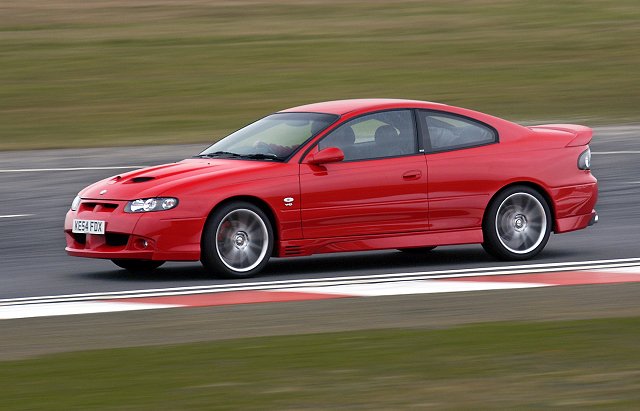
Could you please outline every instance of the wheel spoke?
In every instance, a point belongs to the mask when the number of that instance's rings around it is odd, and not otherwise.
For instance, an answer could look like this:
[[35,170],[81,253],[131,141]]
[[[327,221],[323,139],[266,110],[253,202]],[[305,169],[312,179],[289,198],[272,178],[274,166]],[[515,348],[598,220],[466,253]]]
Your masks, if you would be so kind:
[[523,197],[522,206],[520,210],[521,213],[526,215],[530,213],[535,207],[537,203],[533,202],[530,197]]
[[536,231],[540,231],[542,226],[542,222],[540,221],[537,221],[533,222],[528,225],[530,229],[532,229]]
[[250,260],[247,252],[241,252],[239,253],[240,257],[239,266],[241,267],[245,267],[249,265],[250,265]]
[[518,210],[521,210],[523,201],[521,198],[515,197],[517,198],[512,198],[510,201],[510,208]]
[[247,247],[246,252],[251,260],[255,260],[259,255],[261,250],[262,250],[262,245],[252,243]]
[[515,236],[515,233],[508,231],[504,231],[502,235],[502,239],[503,238],[505,242],[512,242]]
[[245,213],[237,213],[236,218],[238,223],[238,227],[240,227],[246,229],[252,222],[251,217]]
[[258,221],[254,220],[253,220],[246,226],[245,231],[250,235],[260,232],[260,224]]
[[240,262],[241,258],[241,253],[236,249],[232,247],[227,251],[226,257],[228,260],[232,265],[236,265]]

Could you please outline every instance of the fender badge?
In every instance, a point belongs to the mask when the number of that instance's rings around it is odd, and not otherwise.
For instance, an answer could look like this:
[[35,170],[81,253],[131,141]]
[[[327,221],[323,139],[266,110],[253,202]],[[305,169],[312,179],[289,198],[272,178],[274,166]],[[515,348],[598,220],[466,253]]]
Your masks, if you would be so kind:
[[295,199],[291,197],[287,197],[283,199],[285,206],[289,207],[293,205],[294,200]]
[[107,190],[105,189],[99,192],[100,195],[105,195],[103,194],[107,193]]

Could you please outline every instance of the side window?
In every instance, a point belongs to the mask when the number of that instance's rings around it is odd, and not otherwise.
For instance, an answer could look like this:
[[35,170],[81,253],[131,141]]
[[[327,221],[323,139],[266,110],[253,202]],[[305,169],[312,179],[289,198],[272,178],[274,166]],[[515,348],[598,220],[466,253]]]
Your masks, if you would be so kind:
[[423,126],[426,125],[427,134],[430,143],[431,151],[440,151],[458,149],[478,146],[493,143],[497,141],[497,134],[495,130],[483,124],[464,117],[448,114],[424,111],[421,111],[419,115]]
[[342,125],[321,140],[318,145],[319,149],[330,147],[338,147],[345,153],[345,161],[369,159],[409,155],[417,153],[417,142],[415,126],[411,110],[395,110],[375,113],[356,118]]

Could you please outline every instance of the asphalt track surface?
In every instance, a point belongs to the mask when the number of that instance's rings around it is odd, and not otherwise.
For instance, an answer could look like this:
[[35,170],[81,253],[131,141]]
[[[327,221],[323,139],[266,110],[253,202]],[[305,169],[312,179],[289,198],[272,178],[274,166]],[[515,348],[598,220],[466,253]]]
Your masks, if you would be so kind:
[[[412,295],[220,307],[181,309],[8,320],[2,322],[1,359],[16,358],[45,353],[81,349],[184,342],[238,337],[394,327],[441,327],[478,321],[572,319],[640,315],[640,284],[616,284],[425,295]],[[133,275],[117,268],[108,261],[73,258],[64,254],[63,219],[72,199],[80,189],[96,180],[128,170],[113,167],[145,166],[180,160],[200,151],[205,145],[169,146],[11,152],[0,153],[0,299],[94,292],[103,292],[223,284],[231,281],[214,279],[197,263],[168,263],[151,275]],[[566,262],[640,257],[640,126],[599,127],[592,143],[594,173],[600,184],[600,196],[597,206],[601,222],[595,226],[578,232],[552,236],[545,250],[533,260],[521,264]],[[426,256],[415,256],[393,251],[312,256],[294,259],[273,259],[259,278],[232,282],[265,281],[443,270],[514,265],[497,261],[485,254],[480,245],[440,247]]]
[[[145,166],[181,160],[201,151],[206,145],[169,146],[3,152],[0,156],[0,299],[37,296],[220,284],[231,281],[214,279],[197,263],[169,263],[150,275],[133,275],[117,268],[108,260],[81,259],[67,256],[64,251],[63,220],[71,201],[80,189],[97,180],[126,171],[128,167]],[[595,226],[576,232],[552,236],[545,250],[533,260],[522,264],[612,259],[640,257],[640,130],[640,126],[598,128],[591,146],[593,153],[593,173],[599,179],[600,195],[597,207],[601,222]],[[488,256],[479,245],[442,247],[427,255],[418,256],[392,251],[336,254],[287,259],[273,259],[258,279],[262,281],[437,270],[507,265]]]

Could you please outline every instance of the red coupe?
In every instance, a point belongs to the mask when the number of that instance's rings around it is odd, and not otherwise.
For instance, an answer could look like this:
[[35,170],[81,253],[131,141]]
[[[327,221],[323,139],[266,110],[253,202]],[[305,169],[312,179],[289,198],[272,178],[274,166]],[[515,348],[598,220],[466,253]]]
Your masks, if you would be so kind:
[[520,260],[531,258],[544,248],[551,232],[562,233],[587,227],[599,219],[594,208],[597,198],[597,181],[590,172],[590,142],[593,131],[585,126],[561,124],[526,127],[475,111],[442,104],[410,100],[366,99],[325,102],[297,107],[271,114],[221,139],[194,158],[117,175],[84,188],[74,200],[65,220],[66,250],[71,256],[110,259],[117,265],[132,271],[152,270],[166,261],[201,261],[212,274],[227,277],[249,277],[261,271],[271,257],[290,257],[336,252],[393,249],[411,252],[425,252],[442,245],[481,243],[486,250],[499,259]]

